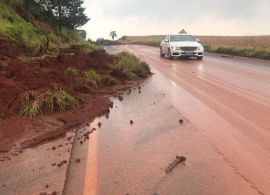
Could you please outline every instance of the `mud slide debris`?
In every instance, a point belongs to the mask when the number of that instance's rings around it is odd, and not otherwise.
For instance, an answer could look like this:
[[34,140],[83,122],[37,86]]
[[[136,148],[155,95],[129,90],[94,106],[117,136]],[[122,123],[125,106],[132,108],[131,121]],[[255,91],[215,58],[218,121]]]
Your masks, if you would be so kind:
[[177,165],[181,163],[186,161],[186,157],[182,156],[176,156],[176,159],[170,164],[169,165],[166,169],[165,171],[167,174],[171,172],[174,168],[176,168]]

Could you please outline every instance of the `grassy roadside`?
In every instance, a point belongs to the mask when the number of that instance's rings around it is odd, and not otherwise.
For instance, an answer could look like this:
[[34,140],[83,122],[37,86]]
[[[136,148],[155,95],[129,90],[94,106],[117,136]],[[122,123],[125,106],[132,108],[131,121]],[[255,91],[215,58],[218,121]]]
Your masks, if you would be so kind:
[[230,46],[214,47],[210,45],[205,45],[205,50],[206,52],[224,54],[238,56],[245,57],[262,59],[266,60],[270,60],[270,50],[266,49],[248,48],[232,47]]
[[[265,42],[263,42],[263,38],[270,42],[270,36],[266,36],[256,37],[252,41],[250,37],[232,37],[233,41],[230,40],[230,37],[224,37],[198,36],[204,46],[206,52],[224,54],[244,57],[255,58],[259,59],[270,60],[270,48],[266,47]],[[164,36],[160,35],[153,36],[125,36],[120,39],[121,43],[126,44],[134,44],[151,46],[156,47],[160,47],[160,42]],[[255,46],[248,46],[253,45]]]
[[31,22],[27,21],[23,18],[11,7],[6,3],[4,1],[0,1],[0,39],[10,40],[19,46],[27,48],[29,54],[35,54],[47,52],[57,52],[61,48],[69,47],[71,45],[83,45],[85,50],[90,51],[96,48],[96,45],[85,40],[85,39],[78,31],[74,30],[70,30],[63,28],[61,32],[58,31],[57,28],[50,25],[41,21],[37,20],[33,17]]

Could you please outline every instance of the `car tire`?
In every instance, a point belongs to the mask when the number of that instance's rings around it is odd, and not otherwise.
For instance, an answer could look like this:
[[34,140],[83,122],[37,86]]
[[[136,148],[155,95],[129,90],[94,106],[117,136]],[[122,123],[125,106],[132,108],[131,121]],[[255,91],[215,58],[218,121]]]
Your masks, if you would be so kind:
[[197,57],[197,60],[202,60],[204,58],[202,57]]
[[160,50],[160,57],[164,58],[165,56],[164,52],[163,54],[161,47]]
[[168,56],[169,60],[173,60],[175,58],[171,56],[171,52],[169,48],[168,52]]

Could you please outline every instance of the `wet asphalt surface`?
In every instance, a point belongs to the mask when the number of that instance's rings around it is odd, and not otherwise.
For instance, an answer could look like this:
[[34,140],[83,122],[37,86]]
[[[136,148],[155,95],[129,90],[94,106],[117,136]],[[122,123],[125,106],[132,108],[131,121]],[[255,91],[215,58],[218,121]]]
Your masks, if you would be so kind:
[[[112,98],[114,105],[109,115],[97,119],[93,122],[80,128],[70,141],[66,137],[34,148],[5,157],[1,153],[0,172],[0,194],[38,194],[42,192],[62,194],[108,195],[129,194],[161,195],[234,194],[270,194],[270,132],[270,62],[237,58],[233,59],[212,55],[206,56],[203,61],[191,60],[180,60],[170,61],[159,57],[158,49],[144,46],[116,46],[106,48],[110,53],[116,53],[123,50],[132,52],[151,65],[151,69],[154,74],[140,85],[122,94],[123,99],[118,97]],[[184,156],[186,160],[181,162],[170,171],[166,173],[167,168],[175,161],[176,156]]]

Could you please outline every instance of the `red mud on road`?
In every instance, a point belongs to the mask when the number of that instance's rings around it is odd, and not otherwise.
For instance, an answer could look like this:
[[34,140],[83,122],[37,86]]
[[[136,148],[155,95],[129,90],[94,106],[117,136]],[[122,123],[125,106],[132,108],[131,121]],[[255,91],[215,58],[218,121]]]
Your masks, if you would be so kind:
[[33,90],[43,91],[51,88],[56,85],[60,88],[65,90],[74,97],[80,99],[81,95],[86,93],[83,84],[76,82],[76,78],[69,76],[66,72],[67,68],[73,67],[81,71],[89,69],[94,69],[98,74],[105,75],[109,75],[111,70],[108,65],[112,64],[115,60],[115,57],[107,54],[104,50],[95,50],[90,53],[81,52],[79,47],[73,46],[67,49],[63,49],[57,57],[47,56],[33,58],[25,57],[17,58],[23,56],[25,52],[24,48],[19,48],[4,40],[0,40],[0,152],[8,152],[16,143],[21,142],[19,147],[28,147],[41,142],[64,134],[66,130],[107,112],[112,104],[108,97],[100,94],[115,94],[118,90],[134,83],[118,79],[120,84],[113,87],[109,87],[103,86],[97,91],[93,89],[86,105],[81,106],[66,113],[57,113],[52,116],[48,115],[40,116],[34,119],[25,118],[19,114],[22,103],[21,97],[25,92]]

